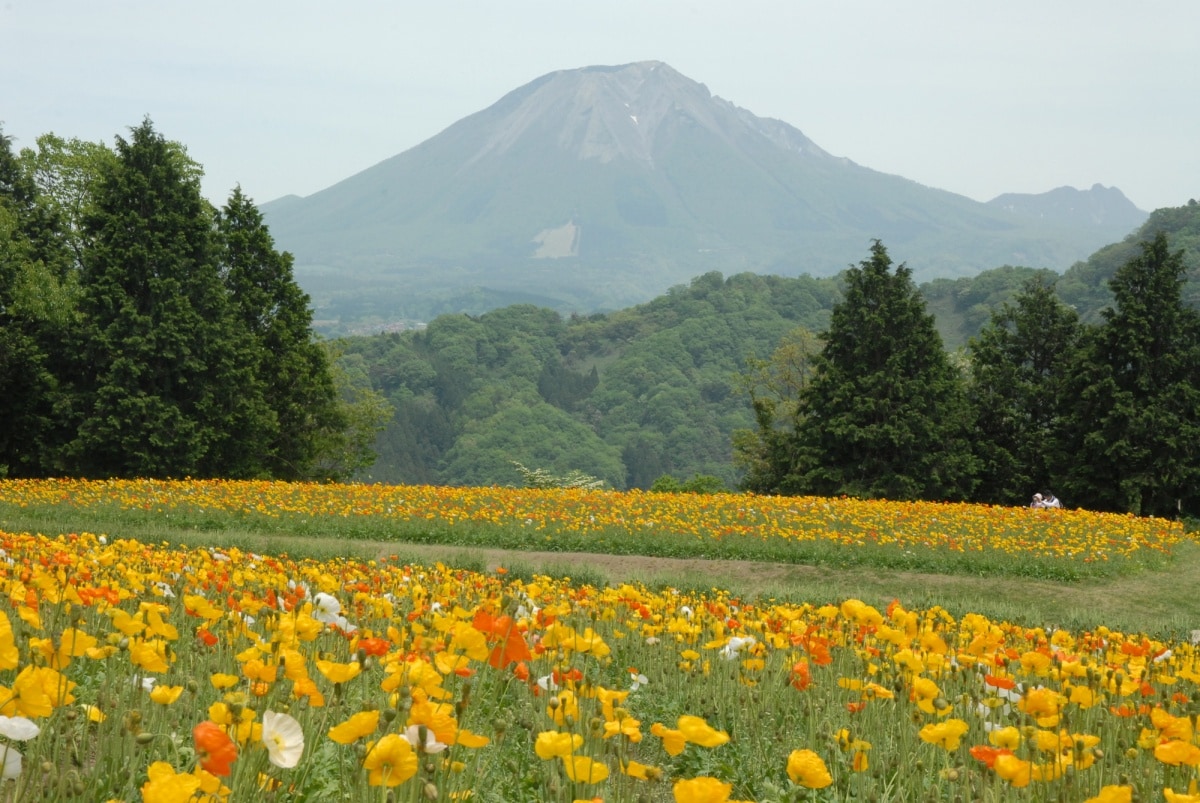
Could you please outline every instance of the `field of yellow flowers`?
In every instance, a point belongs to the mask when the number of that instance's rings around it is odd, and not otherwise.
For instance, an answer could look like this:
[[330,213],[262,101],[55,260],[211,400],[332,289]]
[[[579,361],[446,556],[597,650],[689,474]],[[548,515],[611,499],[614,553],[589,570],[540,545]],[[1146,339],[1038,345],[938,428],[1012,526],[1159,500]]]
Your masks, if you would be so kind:
[[[1024,625],[971,613],[842,599],[819,604],[784,603],[628,583],[598,587],[545,576],[415,565],[397,560],[313,559],[128,539],[117,530],[54,532],[0,534],[0,800],[175,801],[641,801],[1198,800],[1200,656],[1191,641],[1097,628],[1078,631]],[[829,540],[841,550],[896,549],[969,556],[978,549],[1020,548],[1051,560],[1107,557],[1108,565],[1167,559],[1185,537],[1177,524],[1068,512],[1059,520],[1035,511],[824,500],[665,498],[644,494],[585,496],[542,492],[214,483],[0,483],[0,507],[88,510],[99,520],[121,521],[111,510],[197,522],[216,513],[289,525],[362,519],[386,534],[402,519],[446,520],[483,530],[486,505],[496,504],[492,527],[507,532],[617,539],[622,525],[645,542],[660,532],[705,543]],[[739,516],[772,522],[770,530],[705,531]]]
[[410,486],[302,484],[245,481],[55,480],[0,482],[0,508],[49,510],[52,519],[66,510],[84,511],[94,530],[112,521],[120,526],[137,517],[177,529],[235,526],[253,531],[334,536],[381,541],[451,543],[472,546],[676,557],[730,558],[841,566],[869,565],[875,567],[979,575],[1025,576],[1065,580],[1109,576],[1163,566],[1186,535],[1178,522],[1072,510],[1037,510],[986,505],[726,494],[707,495],[630,492]]

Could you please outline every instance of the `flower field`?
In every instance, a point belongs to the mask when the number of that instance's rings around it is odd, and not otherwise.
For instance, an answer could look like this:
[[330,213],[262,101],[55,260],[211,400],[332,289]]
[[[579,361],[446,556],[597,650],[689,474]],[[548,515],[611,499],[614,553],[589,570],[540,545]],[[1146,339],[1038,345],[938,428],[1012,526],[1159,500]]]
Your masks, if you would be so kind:
[[[1101,628],[1072,631],[893,603],[875,606],[854,598],[793,604],[630,583],[595,586],[547,576],[414,564],[389,557],[313,559],[214,547],[193,548],[80,531],[44,534],[0,531],[0,800],[191,801],[642,801],[1198,800],[1200,655],[1190,641]],[[1091,544],[1080,512],[1049,520],[1044,511],[1003,511],[830,500],[711,499],[609,494],[591,500],[600,536],[639,515],[697,528],[689,539],[791,539],[871,527],[908,547],[968,556],[973,548],[947,536],[993,521],[992,533],[1052,552],[1060,535],[1115,561],[1136,561],[1143,552],[1168,557],[1186,536],[1172,523],[1095,516]],[[478,526],[488,499],[502,505],[497,528],[546,528],[584,520],[588,499],[563,494],[558,524],[549,515],[554,495],[488,489],[471,491],[214,483],[3,483],[0,504],[14,507],[75,506],[99,513],[113,505],[159,517],[225,513],[292,522],[423,515],[414,500]],[[697,522],[732,516],[739,506],[787,525],[767,533],[706,534]],[[918,544],[917,516],[927,517],[928,543]],[[818,505],[828,504],[831,524],[819,525]]]
[[1030,576],[1063,579],[1111,575],[1162,565],[1186,536],[1177,522],[1074,510],[1044,510],[963,504],[721,494],[709,495],[627,492],[412,486],[291,484],[282,482],[53,480],[0,482],[0,507],[75,509],[98,515],[113,510],[207,526],[216,518],[260,529],[399,541],[437,540],[479,546],[671,556],[746,558],[784,562],[874,566],[944,572]]

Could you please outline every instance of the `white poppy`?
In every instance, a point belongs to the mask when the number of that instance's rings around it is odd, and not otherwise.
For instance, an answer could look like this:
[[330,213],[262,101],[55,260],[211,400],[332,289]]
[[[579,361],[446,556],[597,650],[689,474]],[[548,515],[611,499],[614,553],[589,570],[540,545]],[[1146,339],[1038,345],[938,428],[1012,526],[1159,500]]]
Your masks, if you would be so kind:
[[299,722],[288,714],[266,711],[263,715],[262,730],[262,741],[267,748],[270,762],[275,766],[286,769],[296,767],[304,750],[304,734]]
[[[439,753],[446,749],[447,745],[438,741],[433,731],[426,726],[418,725],[410,725],[406,729],[402,736],[419,752],[430,754]],[[424,728],[424,743],[421,742],[421,732]]]
[[21,716],[11,717],[0,715],[0,736],[20,741],[26,741],[35,737],[39,734],[40,730],[39,726],[29,719]]
[[313,597],[313,603],[312,618],[327,624],[334,623],[339,619],[342,608],[340,601],[328,593],[320,592]]
[[0,757],[2,755],[3,767],[0,771],[0,776],[4,779],[15,779],[20,776],[22,769],[22,754],[10,746],[4,745],[0,745]]

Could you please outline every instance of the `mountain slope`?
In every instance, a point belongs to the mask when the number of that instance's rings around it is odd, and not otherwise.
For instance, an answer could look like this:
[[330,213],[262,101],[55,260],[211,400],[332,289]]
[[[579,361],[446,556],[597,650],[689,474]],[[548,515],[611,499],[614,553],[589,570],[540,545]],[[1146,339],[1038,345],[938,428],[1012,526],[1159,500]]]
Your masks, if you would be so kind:
[[1133,231],[1146,220],[1147,215],[1131,203],[1119,189],[1096,184],[1089,190],[1080,190],[1070,187],[1060,187],[1041,194],[1005,194],[991,200],[987,204],[1025,217],[1067,226],[1089,227],[1112,227]]
[[1125,222],[1085,225],[1021,214],[878,172],[829,154],[787,123],[756,117],[658,61],[561,71],[540,77],[419,145],[305,199],[290,197],[261,207],[278,244],[297,257],[297,276],[328,314],[344,316],[367,288],[377,312],[431,313],[526,300],[570,311],[629,306],[708,271],[830,275],[859,260],[873,238],[882,239],[899,261],[907,261],[918,279],[967,275],[1005,263],[1063,268],[1130,231]]

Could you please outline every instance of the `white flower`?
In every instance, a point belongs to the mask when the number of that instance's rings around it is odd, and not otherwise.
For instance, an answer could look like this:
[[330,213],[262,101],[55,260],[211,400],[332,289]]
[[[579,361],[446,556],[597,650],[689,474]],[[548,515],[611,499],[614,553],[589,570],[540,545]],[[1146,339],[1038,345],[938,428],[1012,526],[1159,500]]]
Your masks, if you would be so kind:
[[[153,690],[154,686],[157,683],[156,678],[147,676],[140,679],[140,684],[143,690],[148,692]],[[138,678],[135,676],[132,680],[136,683],[138,682]]]
[[995,717],[1002,720],[1011,713],[1011,707],[1007,702],[994,707],[980,701],[976,705],[976,713],[980,718],[985,720],[985,729],[990,731],[1002,726],[993,723],[992,718]]
[[[419,752],[429,754],[438,753],[446,749],[447,745],[438,741],[433,731],[426,726],[418,725],[410,725],[406,729],[402,736]],[[421,743],[421,732],[424,728],[424,744]]]
[[686,617],[690,621],[693,617],[694,613],[691,607],[685,605],[680,607],[680,614]]
[[0,752],[2,752],[3,767],[0,771],[0,776],[4,779],[15,779],[20,776],[22,769],[22,754],[13,747],[5,745],[0,745]]
[[648,684],[648,678],[643,674],[631,671],[630,673],[631,677],[631,684],[630,691],[637,691],[642,686]]
[[731,660],[737,658],[741,650],[753,646],[756,641],[753,636],[739,637],[730,637],[729,642],[721,649],[720,654],[724,659]]
[[298,764],[304,749],[304,734],[299,722],[289,715],[266,710],[263,715],[262,730],[262,741],[266,747],[269,755],[269,761],[274,765],[281,768],[293,768]]
[[645,643],[648,645],[655,645],[660,643],[660,639],[656,636],[650,636],[645,639]]
[[1164,661],[1170,659],[1174,653],[1171,649],[1167,649],[1155,656],[1152,660],[1156,663]]
[[552,674],[538,677],[537,685],[544,690],[550,692],[557,691],[559,687]]
[[0,735],[10,739],[21,741],[26,741],[35,737],[39,734],[40,730],[39,726],[29,719],[24,717],[11,717],[0,715]]
[[342,607],[340,603],[336,598],[329,594],[324,592],[318,592],[313,599],[313,606],[312,617],[317,620],[327,624],[334,623],[341,618],[340,614]]

